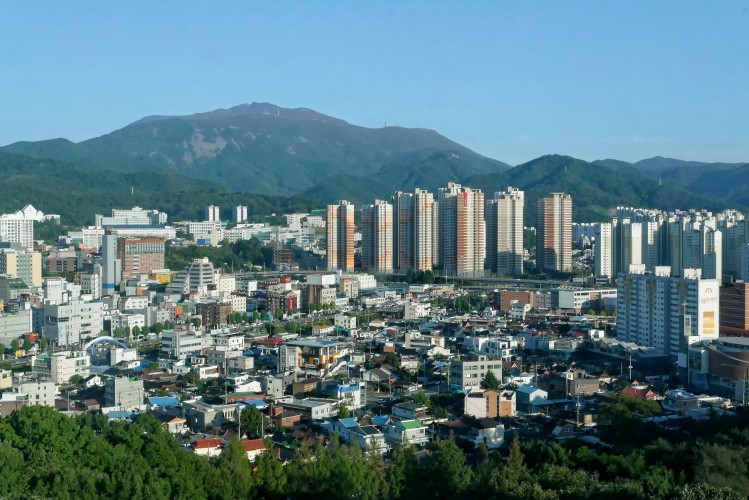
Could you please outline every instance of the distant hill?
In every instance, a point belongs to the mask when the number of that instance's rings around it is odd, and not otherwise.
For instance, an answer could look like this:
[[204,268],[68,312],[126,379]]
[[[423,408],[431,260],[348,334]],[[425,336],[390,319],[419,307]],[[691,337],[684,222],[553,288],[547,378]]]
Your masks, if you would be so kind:
[[32,158],[27,156],[4,152],[0,152],[0,213],[14,212],[29,203],[46,213],[57,213],[61,215],[63,224],[76,225],[94,224],[94,213],[111,213],[111,208],[128,208],[136,205],[163,210],[169,214],[170,220],[203,219],[205,208],[210,204],[219,204],[222,208],[222,217],[230,220],[232,207],[239,204],[247,205],[250,215],[263,215],[293,211],[305,211],[313,208],[311,202],[297,198],[277,197],[234,193],[221,186],[208,182],[198,183],[194,180],[178,174],[163,174],[149,171],[124,173],[107,170],[94,170],[63,161]]
[[[490,173],[508,169],[509,165],[482,156],[444,137],[432,130],[400,127],[368,128],[356,126],[305,108],[289,109],[266,103],[254,103],[187,116],[149,116],[112,133],[76,144],[62,139],[48,141],[15,143],[1,149],[40,158],[50,158],[71,161],[85,167],[131,172],[149,170],[166,174],[173,173],[215,182],[235,191],[280,195],[291,195],[300,193],[340,176],[377,174],[385,168],[402,172],[442,152],[459,156],[467,169],[473,173]],[[433,175],[445,178],[452,173],[435,171]]]
[[565,192],[573,197],[573,220],[583,222],[606,220],[616,206],[633,206],[669,210],[680,208],[702,207],[717,210],[728,208],[730,204],[722,200],[699,196],[682,189],[668,186],[659,186],[657,180],[619,162],[616,168],[607,167],[600,163],[591,163],[567,156],[547,155],[518,166],[497,176],[476,176],[466,181],[469,186],[483,189],[488,196],[509,185],[524,190],[526,198],[526,223],[535,224],[535,203],[538,198],[546,196],[552,192]]

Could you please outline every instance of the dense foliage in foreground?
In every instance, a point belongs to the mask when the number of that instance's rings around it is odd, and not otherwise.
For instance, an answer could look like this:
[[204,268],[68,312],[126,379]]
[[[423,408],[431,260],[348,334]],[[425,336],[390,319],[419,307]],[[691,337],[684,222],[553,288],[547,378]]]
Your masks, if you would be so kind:
[[0,421],[0,497],[109,498],[281,498],[289,496],[297,498],[433,498],[479,497],[553,499],[560,498],[619,498],[623,494],[631,498],[741,498],[749,492],[746,463],[749,459],[749,430],[733,424],[732,431],[701,438],[693,444],[672,445],[660,439],[627,455],[595,453],[586,447],[569,448],[538,442],[522,446],[514,442],[506,460],[479,450],[475,468],[467,466],[463,452],[450,440],[436,441],[427,453],[419,454],[411,448],[396,449],[389,464],[361,449],[340,445],[334,437],[328,447],[298,448],[295,460],[284,467],[269,451],[261,455],[253,468],[237,442],[231,442],[222,458],[208,460],[182,450],[174,439],[153,418],[142,416],[134,424],[110,423],[102,416],[67,417],[45,407],[28,407]]

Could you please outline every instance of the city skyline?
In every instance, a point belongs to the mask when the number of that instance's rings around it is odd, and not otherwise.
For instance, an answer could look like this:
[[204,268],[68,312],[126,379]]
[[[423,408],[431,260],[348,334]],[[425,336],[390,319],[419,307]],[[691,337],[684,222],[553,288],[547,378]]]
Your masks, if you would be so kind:
[[745,27],[748,14],[746,4],[736,1],[710,5],[693,2],[603,4],[590,2],[522,4],[478,2],[467,5],[444,3],[375,3],[353,6],[341,2],[243,5],[187,3],[177,14],[171,5],[131,4],[126,7],[62,6],[50,2],[6,7],[0,26],[7,35],[0,43],[4,65],[13,69],[0,84],[5,120],[0,126],[0,144],[63,137],[76,141],[100,136],[152,114],[183,115],[262,100],[286,107],[306,107],[367,127],[394,125],[430,128],[488,157],[516,164],[553,152],[587,159],[614,158],[632,161],[659,155],[697,161],[746,161],[747,140],[740,122],[749,107],[742,88],[747,75]]

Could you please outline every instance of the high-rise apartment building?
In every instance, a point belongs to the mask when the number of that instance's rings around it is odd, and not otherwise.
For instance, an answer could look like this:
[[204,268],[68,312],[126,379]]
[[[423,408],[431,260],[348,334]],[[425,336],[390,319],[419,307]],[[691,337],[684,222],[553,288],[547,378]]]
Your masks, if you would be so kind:
[[248,219],[248,206],[235,206],[234,215],[234,222],[238,224],[245,223]]
[[485,242],[484,198],[482,191],[466,187],[453,183],[449,183],[447,188],[439,188],[438,197],[439,221],[439,261],[443,271],[447,275],[462,276],[472,276],[483,275],[485,253],[486,249]]
[[163,269],[165,266],[165,239],[161,238],[145,237],[135,238],[119,238],[117,242],[117,258],[121,263],[122,279],[129,279],[144,274],[149,274],[154,270]]
[[523,232],[524,192],[509,186],[506,191],[495,193],[494,198],[487,202],[485,211],[486,221],[486,269],[493,273],[509,275],[521,275],[523,271]]
[[374,204],[362,207],[361,227],[362,237],[362,266],[367,268],[376,273],[391,273],[393,269],[393,206],[383,200],[375,200]]
[[594,250],[594,273],[596,277],[605,277],[612,279],[616,274],[614,271],[614,244],[613,227],[614,223],[598,223],[595,237]]
[[567,272],[572,269],[572,201],[571,196],[563,193],[553,193],[548,197],[537,200],[536,247],[536,268],[541,271],[545,270]]
[[32,250],[34,243],[33,237],[34,231],[34,219],[25,218],[22,214],[15,213],[13,214],[5,214],[0,216],[0,241],[14,243],[20,243],[26,250]]
[[681,277],[672,277],[668,266],[656,267],[654,274],[645,274],[644,265],[640,265],[637,273],[620,273],[617,278],[617,339],[653,347],[662,354],[676,357],[680,354],[686,354],[688,346],[695,342],[717,338],[719,334],[720,315],[719,306],[720,280],[700,279],[699,270],[685,268]]
[[432,270],[437,261],[438,237],[438,227],[436,222],[438,218],[437,204],[432,193],[416,187],[413,193],[396,192],[392,199],[393,203],[393,248],[394,268],[403,272],[409,269],[425,271]]
[[218,222],[221,220],[220,213],[220,207],[213,205],[209,205],[207,209],[207,222]]
[[346,271],[354,271],[354,234],[355,230],[354,215],[354,205],[342,199],[338,204],[327,206],[327,220],[326,229],[327,239],[326,243],[327,267],[329,271],[341,270]]

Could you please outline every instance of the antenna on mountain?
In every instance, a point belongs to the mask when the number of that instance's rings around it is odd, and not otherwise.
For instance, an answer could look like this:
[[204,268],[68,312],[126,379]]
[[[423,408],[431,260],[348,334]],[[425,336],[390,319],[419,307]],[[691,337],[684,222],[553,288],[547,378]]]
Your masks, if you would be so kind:
[[134,188],[135,187],[131,186],[131,195],[135,194],[134,193]]
[[277,106],[277,117],[280,117],[280,108],[281,107]]
[[662,186],[662,178],[663,177],[659,176],[659,186]]
[[564,173],[567,173],[567,165],[565,165],[564,169]]

